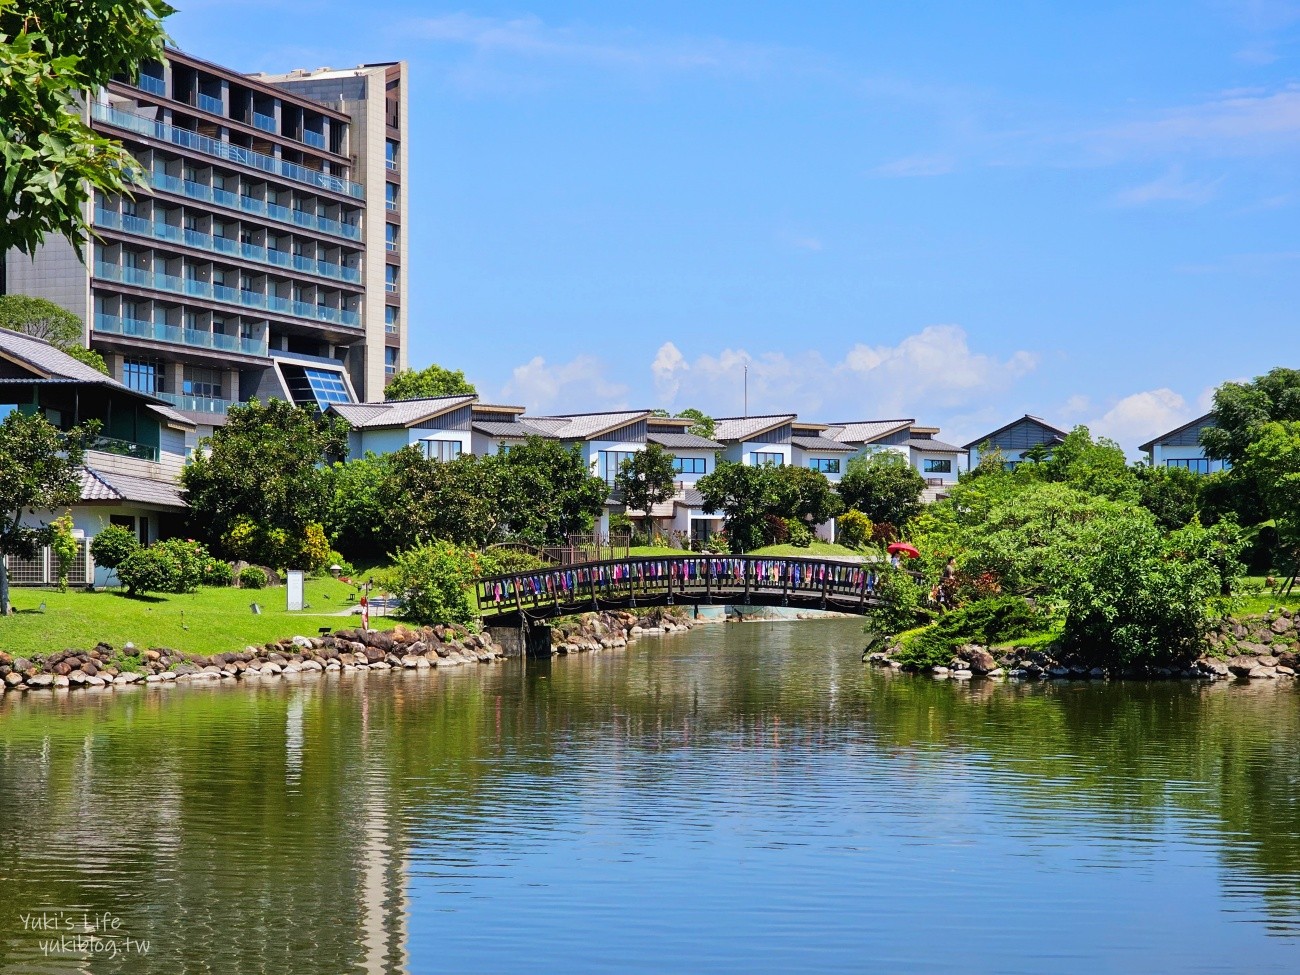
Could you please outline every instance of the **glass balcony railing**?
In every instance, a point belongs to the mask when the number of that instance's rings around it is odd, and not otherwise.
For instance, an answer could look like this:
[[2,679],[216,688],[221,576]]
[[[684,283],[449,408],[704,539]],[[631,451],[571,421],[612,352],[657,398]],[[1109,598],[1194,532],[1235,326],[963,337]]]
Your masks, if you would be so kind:
[[329,174],[317,171],[242,147],[201,135],[193,131],[176,127],[101,103],[92,103],[92,117],[96,120],[135,132],[144,136],[165,141],[215,157],[275,174],[288,179],[357,198],[364,198],[364,189],[360,184]]
[[197,106],[201,109],[208,112],[221,115],[224,114],[224,105],[221,98],[201,93],[197,94]]
[[273,133],[277,132],[277,125],[274,116],[263,114],[255,111],[253,114],[253,125],[262,130]]
[[119,230],[246,260],[288,268],[344,282],[361,283],[361,274],[359,269],[276,250],[178,227],[96,207],[94,222],[96,226]]
[[165,96],[166,92],[166,85],[164,79],[153,76],[142,72],[139,76],[137,82],[137,87],[142,90],[147,91],[160,96]]
[[157,461],[159,455],[158,448],[115,438],[99,436],[89,441],[86,449],[123,456],[127,456],[150,461]]
[[268,217],[274,220],[354,240],[361,240],[362,234],[359,226],[322,217],[240,195],[222,188],[215,188],[159,172],[151,172],[149,181],[157,189],[186,196],[192,199],[210,202],[248,213]]
[[302,134],[302,141],[306,144],[322,149],[326,149],[326,140],[324,134],[305,129]]
[[106,334],[120,335],[224,352],[234,352],[263,357],[268,356],[268,344],[266,339],[253,339],[130,318],[126,318],[100,313],[95,316],[94,331]]
[[230,400],[210,397],[202,397],[182,394],[166,393],[155,393],[157,397],[184,411],[192,412],[222,414],[226,413],[232,404]]
[[126,267],[98,260],[95,265],[95,276],[101,279],[113,281],[256,309],[262,311],[268,311],[351,327],[360,327],[360,313],[256,292],[234,289],[191,278],[182,279],[176,276]]

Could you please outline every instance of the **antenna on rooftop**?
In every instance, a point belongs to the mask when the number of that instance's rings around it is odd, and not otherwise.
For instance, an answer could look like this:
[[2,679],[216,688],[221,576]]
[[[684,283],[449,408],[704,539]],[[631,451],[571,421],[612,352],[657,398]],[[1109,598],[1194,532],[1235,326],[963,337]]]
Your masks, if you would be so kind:
[[743,366],[743,403],[744,405],[743,412],[744,418],[748,417],[748,368],[747,364]]

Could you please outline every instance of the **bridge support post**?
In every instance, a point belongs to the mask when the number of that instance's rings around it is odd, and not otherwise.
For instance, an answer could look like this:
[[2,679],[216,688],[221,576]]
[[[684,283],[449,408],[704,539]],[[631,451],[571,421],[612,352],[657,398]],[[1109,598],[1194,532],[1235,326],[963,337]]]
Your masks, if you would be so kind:
[[524,622],[517,626],[488,626],[487,630],[494,642],[502,648],[507,658],[531,657],[551,657],[551,627],[547,624]]

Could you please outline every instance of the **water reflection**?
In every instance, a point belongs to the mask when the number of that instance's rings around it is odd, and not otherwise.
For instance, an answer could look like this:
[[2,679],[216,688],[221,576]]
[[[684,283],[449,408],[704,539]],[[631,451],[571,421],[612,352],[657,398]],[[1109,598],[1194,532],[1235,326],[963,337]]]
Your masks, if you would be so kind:
[[[611,654],[447,672],[96,694],[6,696],[0,705],[0,971],[20,972],[378,972],[478,970],[757,970],[858,969],[870,958],[891,969],[1218,970],[1289,970],[1300,962],[1300,752],[1300,693],[1276,685],[1092,684],[1023,685],[916,680],[862,668],[857,624],[835,622],[714,627]],[[49,957],[21,917],[47,911],[120,917],[122,931],[149,944],[148,954]]]

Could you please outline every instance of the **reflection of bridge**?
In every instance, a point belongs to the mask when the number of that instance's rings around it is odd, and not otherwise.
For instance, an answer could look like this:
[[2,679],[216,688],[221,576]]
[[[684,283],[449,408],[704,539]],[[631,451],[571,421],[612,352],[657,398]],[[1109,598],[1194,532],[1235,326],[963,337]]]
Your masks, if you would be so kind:
[[772,557],[686,555],[678,557],[633,557],[483,578],[476,583],[479,608],[486,624],[498,625],[592,610],[644,606],[719,604],[802,607],[860,613],[883,602],[877,593],[883,572],[893,571],[889,567],[830,559]]

